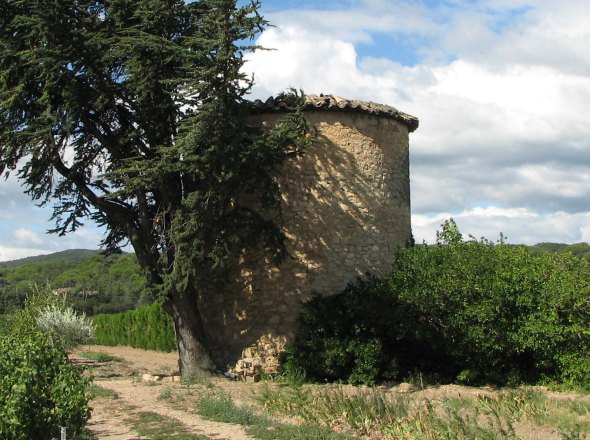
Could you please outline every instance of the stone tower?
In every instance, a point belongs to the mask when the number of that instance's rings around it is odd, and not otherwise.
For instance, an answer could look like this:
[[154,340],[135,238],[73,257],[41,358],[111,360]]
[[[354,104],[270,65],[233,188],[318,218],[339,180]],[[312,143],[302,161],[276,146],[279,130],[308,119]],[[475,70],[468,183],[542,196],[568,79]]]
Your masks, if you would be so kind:
[[[276,356],[296,335],[300,303],[315,294],[326,295],[338,293],[357,277],[369,273],[383,276],[391,270],[396,248],[406,246],[411,240],[409,168],[409,133],[418,128],[418,119],[388,106],[330,96],[308,95],[303,112],[309,125],[317,130],[317,140],[301,157],[285,163],[279,173],[285,234],[290,256],[277,268],[255,255],[244,256],[233,283],[229,283],[222,295],[209,295],[201,304],[212,348],[212,354],[218,365],[233,368],[240,373],[261,369],[271,370],[276,364]],[[287,107],[286,103],[271,98],[267,102],[256,101],[253,106],[259,124],[273,127]]]

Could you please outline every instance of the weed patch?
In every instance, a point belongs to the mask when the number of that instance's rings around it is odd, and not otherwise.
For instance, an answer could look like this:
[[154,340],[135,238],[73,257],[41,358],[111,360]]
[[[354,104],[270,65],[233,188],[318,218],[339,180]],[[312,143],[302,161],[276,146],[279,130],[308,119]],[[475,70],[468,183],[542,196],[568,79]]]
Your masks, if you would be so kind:
[[170,400],[172,397],[172,392],[170,388],[165,388],[161,390],[158,396],[158,400]]
[[552,399],[540,391],[528,388],[514,391],[505,391],[492,395],[435,399],[429,400],[417,394],[397,395],[373,389],[351,391],[342,387],[301,387],[297,386],[275,387],[265,386],[259,394],[259,403],[271,413],[298,417],[311,424],[325,424],[333,428],[338,427],[359,436],[370,436],[376,433],[394,438],[429,439],[520,439],[515,423],[519,422],[520,429],[535,429],[559,434],[561,439],[582,439],[590,433],[590,402],[575,400]]
[[98,362],[125,362],[121,357],[111,355],[107,353],[102,352],[90,351],[83,351],[77,354],[83,359],[92,360]]
[[267,417],[257,414],[251,409],[237,406],[228,395],[214,395],[202,398],[198,403],[197,411],[202,416],[211,420],[227,423],[238,424],[245,427],[247,434],[261,440],[302,440],[306,439],[329,440],[347,440],[349,437],[335,432],[318,424],[312,423],[308,423],[300,425],[294,425],[283,423],[279,423],[272,421]]
[[536,426],[547,426],[562,432],[562,436],[569,437],[577,435],[590,433],[590,419],[586,416],[590,415],[590,402],[574,400],[551,399],[540,391],[528,389],[514,391],[503,392],[493,397],[478,397],[477,406],[487,413],[497,413],[500,417],[514,421],[528,422]]
[[257,418],[253,411],[247,408],[238,407],[231,399],[228,395],[223,394],[221,395],[207,396],[202,398],[198,404],[198,413],[202,416],[215,421],[240,425],[247,426],[254,424]]
[[130,425],[139,435],[148,437],[153,440],[208,440],[208,437],[201,435],[196,435],[192,434],[176,419],[170,418],[151,412],[139,412],[134,414],[126,420]]
[[119,394],[115,391],[100,386],[93,382],[90,386],[90,399],[100,398],[111,399],[115,400],[120,398]]

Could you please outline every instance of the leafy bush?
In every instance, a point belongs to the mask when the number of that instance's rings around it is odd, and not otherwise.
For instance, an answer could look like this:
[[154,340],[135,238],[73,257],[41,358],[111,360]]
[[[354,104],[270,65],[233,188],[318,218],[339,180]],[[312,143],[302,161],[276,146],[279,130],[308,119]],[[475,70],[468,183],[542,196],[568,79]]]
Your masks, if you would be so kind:
[[308,379],[314,381],[327,381],[344,380],[355,384],[359,383],[372,384],[379,380],[397,378],[405,367],[403,358],[417,359],[417,353],[423,351],[422,342],[414,336],[421,332],[415,326],[415,320],[410,315],[411,311],[398,302],[391,293],[387,282],[373,277],[368,277],[348,286],[344,292],[338,295],[326,297],[315,297],[304,305],[304,309],[300,318],[301,326],[300,333],[295,343],[288,347],[281,357],[283,371],[289,376],[296,374],[302,369]]
[[67,305],[67,299],[65,295],[55,294],[49,284],[43,285],[31,284],[26,294],[24,309],[15,311],[5,317],[6,326],[1,333],[16,336],[25,336],[33,332],[42,331],[49,335],[55,343],[59,344],[66,350],[70,350],[81,344],[92,342],[94,338],[94,329],[90,320],[83,314],[79,314]]
[[56,304],[60,307],[65,306],[63,296],[58,296],[54,295],[51,288],[48,284],[42,285],[34,283],[29,283],[25,295],[24,305],[22,309],[14,310],[12,313],[5,315],[6,326],[2,330],[2,334],[6,335],[25,336],[31,333],[39,330],[37,323],[37,319],[43,309]]
[[440,349],[451,357],[458,374],[463,370],[468,370],[470,379],[502,383],[527,381],[534,382],[546,377],[580,384],[590,378],[590,372],[587,354],[590,346],[590,273],[587,262],[568,253],[533,256],[527,247],[507,245],[502,239],[496,244],[484,239],[463,241],[454,221],[445,222],[436,246],[424,245],[402,250],[397,255],[397,269],[391,275],[390,288],[393,295],[414,312],[421,325],[428,325],[431,331],[427,336],[428,340],[435,336]]
[[498,243],[471,238],[465,242],[452,219],[445,223],[435,246],[422,245],[400,250],[396,256],[396,268],[387,280],[367,279],[350,286],[342,294],[325,298],[315,298],[303,307],[300,338],[283,355],[283,367],[288,371],[303,370],[311,380],[346,380],[352,383],[373,383],[377,380],[406,378],[416,371],[437,375],[439,380],[458,380],[466,382],[520,383],[550,379],[582,385],[590,383],[590,361],[587,355],[590,348],[590,273],[587,262],[567,253],[533,255],[526,247],[507,245],[501,237]]
[[96,339],[99,344],[110,345],[127,345],[137,348],[167,351],[174,351],[176,347],[176,340],[173,323],[171,318],[157,302],[146,306],[140,307],[132,311],[113,314],[105,314],[94,316],[93,321],[95,328]]
[[39,329],[47,333],[66,350],[70,350],[80,345],[94,341],[94,328],[91,321],[86,318],[85,314],[78,314],[70,307],[62,308],[57,305],[53,305],[42,309],[37,317],[36,322]]
[[84,376],[81,368],[68,362],[64,351],[53,343],[51,339],[39,333],[34,333],[24,337],[6,336],[0,338],[0,414],[0,438],[18,440],[59,438],[60,427],[66,427],[70,436],[81,432],[90,415],[87,390],[91,379]]

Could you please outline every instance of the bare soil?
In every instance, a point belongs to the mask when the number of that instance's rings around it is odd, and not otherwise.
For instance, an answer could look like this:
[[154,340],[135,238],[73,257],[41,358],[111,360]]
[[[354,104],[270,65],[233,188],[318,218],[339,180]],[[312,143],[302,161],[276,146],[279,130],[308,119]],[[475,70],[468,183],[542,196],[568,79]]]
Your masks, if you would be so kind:
[[[222,378],[213,378],[206,384],[183,385],[177,382],[170,382],[165,380],[178,373],[178,355],[174,353],[167,353],[136,349],[129,347],[83,346],[72,355],[71,359],[90,365],[92,370],[95,384],[101,388],[115,392],[119,398],[105,397],[98,397],[91,400],[92,416],[87,426],[97,439],[120,440],[148,439],[139,435],[130,426],[134,415],[149,412],[176,420],[188,432],[217,440],[228,439],[235,440],[250,439],[241,426],[210,421],[198,416],[193,406],[199,394],[205,393],[208,388],[221,389],[230,394],[237,404],[249,404],[255,402],[255,393],[260,384],[249,384],[232,381]],[[123,359],[123,361],[97,362],[87,362],[78,354],[83,351],[101,352]],[[144,374],[166,376],[163,381],[153,382],[141,381]]]

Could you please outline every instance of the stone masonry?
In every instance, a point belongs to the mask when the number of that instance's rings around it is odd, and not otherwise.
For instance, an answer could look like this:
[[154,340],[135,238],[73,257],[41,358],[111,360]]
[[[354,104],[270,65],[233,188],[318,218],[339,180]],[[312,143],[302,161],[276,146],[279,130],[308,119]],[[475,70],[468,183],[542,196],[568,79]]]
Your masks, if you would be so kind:
[[[216,362],[240,375],[251,376],[263,371],[270,372],[276,370],[278,353],[295,338],[300,304],[315,294],[329,295],[338,293],[357,277],[370,273],[384,275],[391,271],[395,249],[406,245],[411,241],[409,166],[409,133],[417,128],[418,120],[391,107],[367,102],[346,100],[337,96],[306,96],[305,115],[309,125],[317,130],[317,139],[302,157],[288,161],[277,174],[282,192],[283,224],[290,256],[277,268],[254,253],[242,257],[234,283],[229,283],[222,294],[208,295],[201,305]],[[254,102],[257,122],[264,126],[272,126],[280,120],[285,104],[272,98],[265,103]]]

